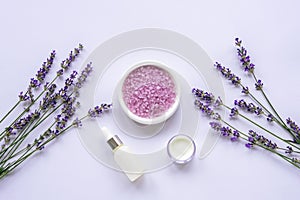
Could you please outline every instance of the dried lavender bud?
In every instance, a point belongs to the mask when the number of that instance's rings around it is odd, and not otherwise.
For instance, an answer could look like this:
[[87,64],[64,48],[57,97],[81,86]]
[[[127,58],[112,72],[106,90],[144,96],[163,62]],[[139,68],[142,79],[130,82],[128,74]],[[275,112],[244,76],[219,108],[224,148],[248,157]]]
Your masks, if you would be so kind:
[[235,39],[235,44],[237,48],[237,53],[240,60],[240,62],[245,71],[249,73],[254,73],[254,69],[255,65],[252,63],[251,62],[250,57],[247,53],[247,51],[242,45],[242,41],[238,38]]
[[263,84],[261,80],[258,80],[255,84],[256,91],[257,90],[262,90],[263,86]]
[[275,149],[277,148],[277,144],[266,138],[262,135],[258,135],[255,131],[251,130],[249,130],[248,135],[249,133],[248,140],[249,142],[253,144],[259,144],[263,145],[268,148],[271,149]]
[[219,122],[210,122],[209,124],[211,127],[212,128],[217,131],[220,131],[222,127],[221,123]]
[[247,94],[245,95],[249,94],[249,88],[247,87],[243,87],[242,89],[242,93]]
[[194,103],[195,105],[195,106],[208,116],[211,117],[215,114],[214,113],[212,109],[207,105],[204,105],[201,101],[197,100],[196,99]]
[[211,127],[212,128],[217,131],[221,133],[221,136],[228,137],[230,137],[230,140],[233,142],[237,141],[240,136],[240,134],[238,130],[230,129],[232,128],[222,126],[221,123],[217,122],[210,122],[209,124]]
[[206,103],[210,104],[214,102],[215,98],[213,94],[211,93],[206,92],[202,90],[195,88],[194,89],[193,87],[192,92],[195,96],[199,98],[199,100],[205,101]]
[[93,67],[92,69],[92,63],[90,63],[92,62],[88,63],[84,69],[82,71],[80,75],[77,79],[76,81],[74,90],[76,91],[80,89],[86,81],[87,77],[89,76],[92,71]]
[[96,106],[92,109],[89,109],[88,114],[90,117],[94,118],[99,116],[106,110],[110,109],[112,106],[112,104],[101,104],[100,106]]
[[229,115],[230,117],[234,117],[238,115],[239,113],[237,108],[236,107],[232,107],[234,108],[231,108],[231,111]]
[[81,119],[80,121],[77,117],[73,122],[72,124],[76,127],[81,127],[82,125]]
[[300,133],[300,129],[298,125],[293,121],[292,122],[291,118],[290,118],[286,119],[286,121],[287,123],[293,131],[299,135]]
[[233,142],[237,141],[240,136],[240,135],[239,131],[235,130],[233,132],[233,136],[231,138],[232,143]]
[[79,55],[83,48],[83,47],[80,43],[79,45],[76,49],[75,47],[74,50],[70,52],[68,58],[67,58],[61,62],[60,67],[61,65],[61,69],[57,71],[57,75],[59,76],[63,75],[64,71],[68,70],[71,65],[71,64]]
[[234,101],[234,105],[238,106],[244,110],[245,110],[251,113],[255,113],[256,115],[260,115],[264,113],[262,108],[257,106],[254,105],[256,104],[250,103],[248,104],[245,100],[241,99],[242,100],[236,100]]
[[223,67],[220,63],[216,62],[214,66],[216,67],[218,71],[220,71],[223,76],[230,81],[231,81],[232,84],[236,86],[240,84],[241,83],[241,79],[239,77],[232,73],[230,69],[228,68]]
[[223,102],[221,98],[219,96],[215,101],[213,105],[215,107],[219,107],[224,104],[223,103]]
[[276,119],[275,118],[272,114],[268,114],[267,121],[272,122]]

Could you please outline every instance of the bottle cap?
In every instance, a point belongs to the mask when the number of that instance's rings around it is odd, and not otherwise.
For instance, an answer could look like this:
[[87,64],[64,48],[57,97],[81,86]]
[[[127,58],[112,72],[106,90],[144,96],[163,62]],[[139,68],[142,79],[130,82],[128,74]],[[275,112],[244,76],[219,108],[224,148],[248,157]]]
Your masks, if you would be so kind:
[[107,142],[113,151],[120,146],[124,144],[123,143],[117,135],[113,135],[106,127],[102,127],[101,130],[106,139]]

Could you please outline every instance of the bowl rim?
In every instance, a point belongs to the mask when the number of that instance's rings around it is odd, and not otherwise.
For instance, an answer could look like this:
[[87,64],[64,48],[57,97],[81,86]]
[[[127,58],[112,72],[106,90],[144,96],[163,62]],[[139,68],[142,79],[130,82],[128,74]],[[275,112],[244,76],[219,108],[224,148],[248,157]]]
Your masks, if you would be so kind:
[[[171,117],[176,111],[179,105],[180,101],[181,91],[179,82],[177,78],[176,77],[175,71],[173,70],[165,64],[159,61],[155,60],[143,60],[132,65],[125,73],[119,83],[118,99],[121,107],[128,117],[138,123],[148,125],[161,123],[165,121]],[[175,101],[171,107],[164,113],[163,114],[153,118],[145,118],[138,116],[131,112],[124,101],[123,96],[123,86],[124,82],[130,73],[136,69],[146,65],[152,65],[161,69],[162,69],[168,73],[172,79],[175,85],[175,90],[176,94]]]

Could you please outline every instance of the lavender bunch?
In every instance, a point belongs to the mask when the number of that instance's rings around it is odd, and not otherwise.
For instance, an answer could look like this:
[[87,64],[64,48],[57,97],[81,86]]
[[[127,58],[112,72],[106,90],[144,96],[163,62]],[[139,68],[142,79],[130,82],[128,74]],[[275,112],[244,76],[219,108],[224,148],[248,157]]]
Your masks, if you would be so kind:
[[[69,70],[83,48],[80,43],[79,47],[70,52],[69,56],[61,62],[60,69],[56,72],[56,76],[49,82],[46,81],[50,69],[54,61],[55,51],[52,52],[49,59],[44,63],[42,68],[38,70],[36,77],[31,79],[26,91],[19,94],[19,100],[7,114],[2,118],[1,123],[9,116],[16,107],[20,106],[21,101],[25,103],[24,111],[15,118],[0,134],[0,179],[11,173],[21,164],[30,157],[44,149],[46,145],[62,135],[70,129],[74,127],[81,127],[83,119],[98,117],[111,108],[112,104],[102,104],[89,110],[86,115],[79,118],[76,115],[76,111],[79,105],[78,99],[80,90],[92,71],[92,63],[88,63],[81,73],[73,70],[64,81],[61,88],[57,89],[60,81],[59,77],[63,77]],[[40,127],[44,128],[44,131],[40,132]]]
[[[300,169],[300,128],[289,116],[284,122],[281,116],[279,115],[269,99],[263,89],[263,84],[262,80],[258,79],[255,74],[255,66],[251,61],[250,57],[246,49],[242,44],[240,39],[236,38],[235,42],[238,58],[243,69],[247,73],[252,77],[254,81],[253,88],[258,91],[266,101],[267,105],[264,105],[254,94],[248,86],[244,85],[241,79],[229,69],[216,62],[214,66],[221,73],[223,77],[229,81],[235,86],[241,89],[241,93],[251,100],[250,102],[244,99],[236,99],[231,107],[228,105],[224,104],[220,97],[216,98],[212,93],[195,88],[192,91],[195,97],[195,106],[207,116],[211,118],[210,126],[224,137],[229,139],[233,142],[239,141],[244,143],[245,147],[251,149],[257,147],[268,151],[276,155],[296,167]],[[283,131],[285,131],[290,134],[290,138],[283,138],[282,133],[275,133],[257,121],[258,120],[266,120],[270,123],[274,123],[281,127]],[[244,120],[248,122],[252,127],[250,130],[244,131],[240,130],[234,126],[229,121],[233,118]],[[221,108],[225,109],[229,111],[229,115],[227,120],[222,118],[216,111]],[[253,114],[259,116],[254,120],[247,116],[247,114]],[[253,128],[259,129],[262,133],[257,133]]]

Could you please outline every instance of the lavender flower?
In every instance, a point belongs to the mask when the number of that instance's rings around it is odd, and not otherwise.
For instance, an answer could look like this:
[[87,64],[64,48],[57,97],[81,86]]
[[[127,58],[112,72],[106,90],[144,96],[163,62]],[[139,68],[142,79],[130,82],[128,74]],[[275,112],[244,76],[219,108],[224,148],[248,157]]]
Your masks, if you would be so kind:
[[[272,112],[269,111],[250,91],[248,87],[243,85],[240,78],[233,73],[230,69],[223,66],[217,62],[214,65],[219,72],[235,86],[240,86],[243,94],[247,95],[259,105],[258,107],[253,103],[247,103],[244,99],[234,101],[234,105],[238,107],[232,107],[225,105],[220,99],[214,100],[212,94],[194,88],[192,91],[196,98],[194,103],[198,109],[212,119],[217,119],[219,122],[211,122],[209,123],[212,128],[220,133],[220,135],[229,138],[233,142],[238,140],[239,138],[246,141],[245,146],[248,148],[252,148],[256,146],[271,152],[300,169],[300,159],[297,157],[293,157],[285,154],[300,154],[300,129],[296,123],[289,118],[286,120],[287,124],[283,121],[267,97],[263,90],[263,82],[254,75],[255,66],[251,61],[250,57],[247,52],[240,39],[236,38],[235,40],[235,44],[237,48],[237,52],[241,65],[245,71],[253,77],[255,82],[255,89],[261,91],[262,96],[263,96]],[[239,115],[248,122],[270,134],[270,135],[284,143],[289,145],[285,148],[278,147],[276,143],[262,135],[257,134],[255,131],[251,130],[247,134],[240,132],[218,115],[210,106],[217,107],[221,105],[225,108],[230,110],[230,118]],[[289,132],[293,138],[293,140],[285,139],[269,130],[254,120],[244,115],[239,113],[239,108],[248,112],[253,113],[259,116],[264,115],[269,122],[274,121],[285,130]],[[228,126],[226,127],[221,125],[222,122]]]
[[83,49],[83,45],[81,44],[79,44],[77,48],[74,48],[74,50],[70,52],[68,58],[67,58],[61,62],[60,67],[61,65],[61,69],[57,71],[57,76],[62,76],[64,72],[64,71],[68,70],[71,65],[72,62],[78,57],[80,53]]
[[292,122],[291,118],[290,118],[286,119],[286,121],[287,123],[293,131],[298,135],[300,134],[300,129],[298,125],[293,121]]
[[214,111],[207,105],[204,105],[201,101],[197,100],[196,99],[194,103],[195,105],[195,106],[208,116],[211,117],[214,115]]
[[221,98],[219,97],[215,100],[214,107],[218,107],[224,104],[223,103],[223,102]]
[[22,118],[21,118],[13,124],[12,128],[16,130],[23,130],[23,128],[25,128],[31,121],[36,119],[40,116],[40,112],[37,110],[35,110],[35,111]]
[[78,95],[77,91],[81,88],[86,81],[87,77],[89,76],[93,69],[92,67],[92,63],[91,62],[86,65],[86,66],[82,71],[80,75],[77,79],[75,85],[74,83],[75,87],[74,90],[76,94],[77,97]]
[[209,124],[211,127],[212,128],[217,131],[220,131],[222,127],[221,123],[219,122],[210,122]]
[[37,71],[36,76],[37,80],[41,83],[45,80],[46,76],[49,72],[52,66],[56,53],[55,51],[52,51],[49,58],[48,58],[46,62],[44,62],[41,68]]
[[300,144],[300,129],[298,125],[293,121],[292,122],[291,118],[288,118],[286,121],[290,128],[294,134],[293,135],[294,141],[298,144]]
[[266,147],[267,148],[273,149],[273,150],[277,148],[277,144],[266,138],[262,135],[258,135],[255,131],[251,130],[249,130],[248,135],[249,133],[248,141],[253,144],[256,144],[257,143],[262,145]]
[[105,111],[111,108],[112,106],[112,104],[101,104],[100,106],[96,106],[92,109],[89,109],[88,114],[89,116],[93,118],[97,117],[103,113]]
[[195,88],[194,89],[193,87],[192,92],[195,96],[199,98],[199,100],[205,101],[206,103],[210,104],[214,102],[215,98],[213,94],[211,93],[205,92],[202,90]]
[[26,93],[24,94],[22,90],[21,93],[20,91],[18,98],[19,96],[19,101],[26,101],[30,99],[29,95]]
[[253,148],[253,143],[246,143],[245,146],[246,147],[250,149]]
[[81,127],[82,125],[81,119],[80,121],[77,117],[73,122],[72,124],[76,127]]
[[[58,91],[57,89],[56,80],[68,70],[71,64],[79,54],[82,49],[82,45],[79,45],[79,47],[74,49],[69,55],[69,57],[61,63],[61,67],[52,81],[44,83],[46,76],[50,69],[54,59],[55,51],[53,51],[51,55],[37,72],[36,77],[31,78],[26,92],[19,92],[19,102],[11,110],[18,106],[20,102],[30,100],[32,101],[26,109],[0,134],[0,143],[1,147],[0,156],[0,179],[4,177],[11,172],[24,161],[36,152],[43,150],[47,144],[73,127],[78,127],[82,126],[82,120],[88,117],[94,117],[98,116],[111,107],[111,104],[101,104],[101,106],[97,106],[93,109],[90,109],[87,115],[81,118],[76,117],[72,122],[69,122],[74,116],[76,112],[76,108],[79,104],[77,101],[79,90],[83,85],[92,70],[91,63],[89,63],[77,79],[78,72],[73,71],[67,79],[65,79],[64,85]],[[26,145],[23,141],[27,141],[27,138],[32,138],[34,131],[41,123],[45,124],[48,123],[51,125],[30,143]],[[34,96],[35,89],[37,89],[43,84],[43,90],[35,99]],[[55,115],[53,123],[48,122],[48,117]],[[11,111],[9,111],[0,122],[0,123],[8,116]],[[32,108],[36,111],[29,113]],[[60,108],[59,114],[57,114],[58,108]],[[42,132],[39,129],[37,133]],[[40,98],[39,103],[37,100]]]
[[238,130],[234,130],[233,132],[233,136],[231,138],[232,143],[233,142],[237,141],[240,136],[240,134]]
[[254,113],[259,116],[259,115],[264,114],[263,109],[260,107],[254,105],[256,104],[250,103],[248,104],[245,100],[241,99],[242,100],[236,100],[234,101],[234,105],[238,106],[244,110],[245,110],[251,113]]
[[221,136],[228,137],[230,137],[230,140],[233,142],[237,141],[240,136],[240,134],[238,130],[235,130],[228,127],[222,126],[220,122],[210,122],[209,124],[211,127],[212,128],[217,131],[221,133]]
[[256,91],[257,90],[262,90],[263,86],[263,84],[261,80],[258,80],[255,84]]
[[247,94],[245,95],[249,94],[249,88],[247,87],[242,87],[242,93]]
[[238,115],[239,113],[237,108],[236,107],[232,107],[234,108],[231,108],[231,111],[229,115],[230,117],[234,117]]
[[39,88],[45,79],[52,66],[54,59],[56,54],[55,51],[52,51],[49,57],[46,62],[43,63],[41,68],[37,71],[36,76],[36,78],[31,78],[26,92],[24,93],[22,90],[19,94],[19,101],[26,101],[30,99],[32,102],[34,97],[34,96],[32,92],[33,87],[35,89]]
[[268,114],[267,119],[267,121],[272,122],[276,119],[275,118],[272,114]]
[[292,147],[288,146],[286,148],[288,149],[284,152],[287,154],[291,154],[293,151]]
[[252,63],[251,62],[250,57],[247,53],[247,51],[242,45],[242,41],[238,38],[235,39],[235,44],[237,48],[237,53],[239,58],[242,65],[242,66],[246,72],[254,74],[252,73],[254,73],[254,69],[255,65]]
[[216,62],[214,66],[216,67],[218,71],[220,71],[223,76],[227,79],[231,81],[233,85],[238,86],[236,85],[240,85],[241,81],[241,79],[239,77],[232,73],[230,69],[228,68],[223,67],[220,63]]
[[228,127],[223,127],[220,129],[221,135],[226,137],[232,135],[232,129]]

